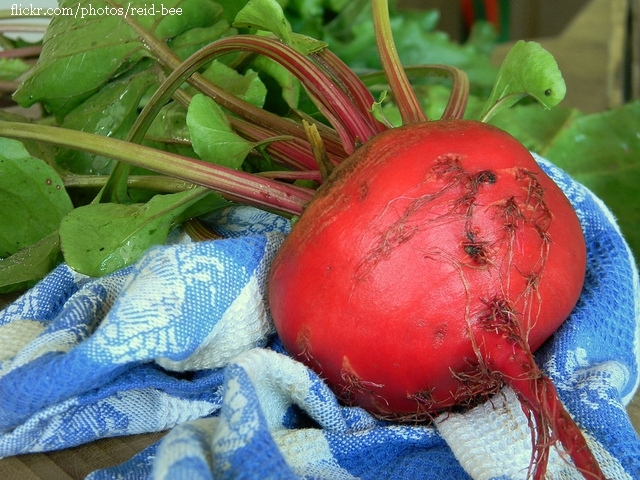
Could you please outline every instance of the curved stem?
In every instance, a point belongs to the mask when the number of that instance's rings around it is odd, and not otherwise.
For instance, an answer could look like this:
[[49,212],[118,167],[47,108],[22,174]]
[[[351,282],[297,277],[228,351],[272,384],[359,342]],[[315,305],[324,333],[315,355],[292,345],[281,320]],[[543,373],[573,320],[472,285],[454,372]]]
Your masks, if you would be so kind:
[[[404,68],[405,73],[408,77],[427,76],[433,76],[446,77],[452,79],[452,87],[450,96],[442,116],[443,119],[460,119],[464,117],[469,96],[470,85],[467,73],[456,67],[440,64],[428,64],[424,65],[409,66]],[[365,85],[372,85],[376,83],[384,82],[386,79],[384,72],[373,72],[362,75],[360,78]]]
[[[287,137],[287,141],[278,141],[271,143],[265,147],[265,151],[269,154],[274,161],[283,166],[297,170],[315,170],[317,167],[308,142],[296,137]],[[243,137],[253,142],[259,142],[274,138],[273,133],[267,129],[253,124],[237,117],[231,116],[229,119],[233,129]]]
[[[266,111],[254,105],[239,98],[225,90],[215,85],[198,73],[185,76],[185,81],[202,93],[207,95],[228,111],[253,123],[269,129],[280,135],[290,135],[302,139],[306,139],[305,133],[301,125],[275,114]],[[166,44],[136,22],[134,17],[128,16],[122,18],[136,33],[150,52],[157,60],[161,64],[169,70],[174,71],[187,63],[194,60],[198,52],[184,62],[172,51],[168,48]],[[344,150],[335,136],[322,137],[328,150],[339,155],[344,155]],[[198,65],[203,66],[206,61]]]
[[428,120],[413,90],[405,73],[396,50],[392,35],[387,0],[372,0],[373,21],[376,41],[380,58],[392,93],[400,111],[403,124],[409,124],[425,122]]
[[365,142],[377,133],[343,91],[338,88],[326,75],[323,71],[307,58],[282,42],[266,37],[249,35],[223,38],[205,47],[212,56],[218,56],[239,51],[252,51],[268,57],[285,67],[301,81],[318,107],[327,116],[333,119],[332,124],[341,135],[343,142],[343,146],[347,152],[351,152],[356,144]]
[[525,92],[518,92],[503,97],[497,102],[481,116],[480,121],[483,122],[487,122],[499,111],[506,108],[509,108],[522,99],[529,95]]

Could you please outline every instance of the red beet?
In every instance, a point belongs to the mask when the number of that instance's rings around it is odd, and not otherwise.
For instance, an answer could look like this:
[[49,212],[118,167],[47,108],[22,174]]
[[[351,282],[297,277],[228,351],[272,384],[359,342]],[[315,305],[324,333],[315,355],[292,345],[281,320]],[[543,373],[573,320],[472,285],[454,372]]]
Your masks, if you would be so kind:
[[570,202],[518,141],[495,127],[475,121],[441,120],[404,126],[377,135],[335,169],[295,225],[275,258],[269,283],[269,302],[277,330],[287,350],[321,375],[345,403],[359,405],[384,418],[415,421],[432,418],[436,413],[482,401],[506,384],[511,384],[536,427],[534,431],[534,478],[544,478],[549,445],[558,438],[586,478],[604,478],[575,423],[565,411],[550,380],[539,369],[531,355],[569,316],[581,292],[586,266],[586,249],[581,227]]

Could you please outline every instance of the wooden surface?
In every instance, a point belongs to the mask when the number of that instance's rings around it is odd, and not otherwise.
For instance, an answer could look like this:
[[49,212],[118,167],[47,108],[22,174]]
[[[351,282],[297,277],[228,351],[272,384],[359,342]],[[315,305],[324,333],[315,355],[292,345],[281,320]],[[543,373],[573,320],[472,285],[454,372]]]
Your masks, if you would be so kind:
[[21,455],[0,460],[0,479],[14,480],[70,480],[83,479],[90,473],[95,470],[121,464],[162,437],[165,433],[154,433],[152,434],[138,435],[100,440],[86,445],[59,451],[44,453]]
[[[623,17],[627,0],[592,0],[559,37],[546,39],[536,39],[555,56],[569,88],[564,105],[576,107],[586,112],[595,112],[604,110],[620,103],[622,49],[624,45]],[[0,479],[37,480],[64,480],[84,478],[87,474],[96,469],[120,464],[161,437],[161,433],[100,440],[87,445],[56,452],[23,455],[0,460]],[[636,431],[640,433],[640,392],[629,405],[628,410]],[[493,58],[497,63],[505,56],[508,45],[497,49]]]

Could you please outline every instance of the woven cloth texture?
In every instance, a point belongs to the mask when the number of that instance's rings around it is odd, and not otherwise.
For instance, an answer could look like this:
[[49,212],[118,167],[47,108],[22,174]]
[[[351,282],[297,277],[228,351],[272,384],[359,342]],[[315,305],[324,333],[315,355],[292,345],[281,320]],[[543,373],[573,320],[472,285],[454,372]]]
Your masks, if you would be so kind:
[[[89,479],[340,479],[526,479],[531,455],[531,436],[528,423],[514,393],[509,388],[468,412],[443,415],[429,425],[407,425],[377,420],[360,408],[342,406],[320,377],[287,355],[274,332],[265,295],[269,264],[290,227],[287,219],[248,207],[231,207],[206,219],[224,238],[195,244],[177,232],[166,245],[152,248],[135,265],[101,278],[87,278],[63,264],[0,313],[0,457],[61,449],[107,437],[168,430],[169,434],[120,466],[93,472]],[[536,360],[554,382],[563,401],[582,429],[608,479],[640,479],[640,441],[624,408],[638,388],[640,348],[640,297],[636,265],[610,211],[592,193],[540,157],[538,161],[570,199],[582,223],[588,250],[588,267],[583,294],[569,319],[536,353]],[[550,455],[549,479],[582,478],[555,447]]]

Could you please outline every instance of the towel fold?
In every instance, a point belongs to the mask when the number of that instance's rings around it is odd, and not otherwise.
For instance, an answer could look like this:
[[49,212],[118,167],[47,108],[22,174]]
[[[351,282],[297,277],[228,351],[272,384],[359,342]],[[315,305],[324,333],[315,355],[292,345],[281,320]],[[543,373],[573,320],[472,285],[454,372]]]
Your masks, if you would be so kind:
[[[91,480],[119,478],[320,479],[525,479],[531,457],[531,439],[528,422],[513,392],[508,387],[487,402],[464,413],[442,415],[429,425],[406,425],[377,420],[360,408],[342,406],[320,377],[285,353],[273,328],[265,295],[269,264],[290,227],[284,218],[249,207],[232,207],[205,219],[224,239],[193,243],[178,235],[167,245],[150,249],[135,265],[101,278],[88,278],[63,264],[0,313],[0,457],[72,447],[104,437],[170,430],[166,436],[122,465],[92,472]],[[578,304],[561,329],[535,353],[538,364],[551,376],[565,405],[576,420],[609,479],[640,479],[640,442],[624,408],[638,388],[640,349],[640,292],[636,264],[609,210],[592,193],[540,157],[538,162],[560,186],[577,210],[587,240],[588,260],[586,282]],[[582,478],[560,451],[552,450],[547,478],[560,479]]]

